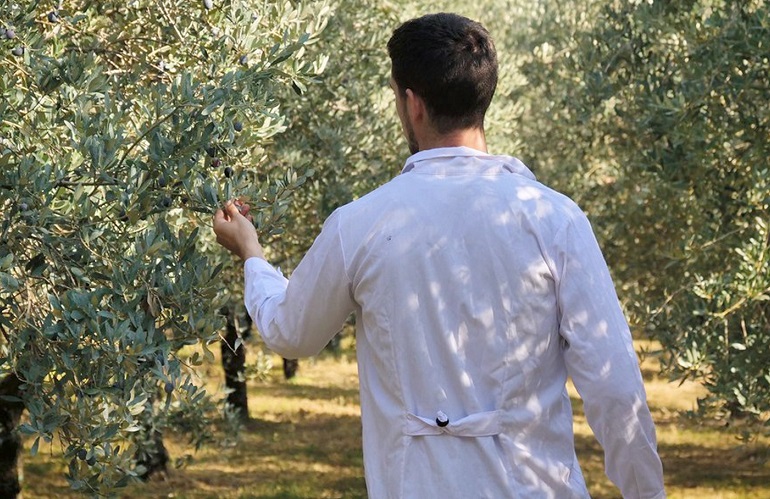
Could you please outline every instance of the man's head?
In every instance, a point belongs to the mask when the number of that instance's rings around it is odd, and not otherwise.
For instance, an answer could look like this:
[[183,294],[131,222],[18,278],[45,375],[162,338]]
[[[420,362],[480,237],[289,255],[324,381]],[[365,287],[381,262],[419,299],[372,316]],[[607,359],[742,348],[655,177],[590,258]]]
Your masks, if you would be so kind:
[[[392,65],[391,76],[402,98],[409,89],[424,101],[432,125],[438,133],[443,134],[464,129],[476,128],[483,129],[484,116],[493,96],[497,82],[497,61],[495,48],[490,35],[481,24],[455,14],[440,13],[428,15],[408,21],[396,29],[388,43],[388,50]],[[408,121],[404,126],[409,129]]]

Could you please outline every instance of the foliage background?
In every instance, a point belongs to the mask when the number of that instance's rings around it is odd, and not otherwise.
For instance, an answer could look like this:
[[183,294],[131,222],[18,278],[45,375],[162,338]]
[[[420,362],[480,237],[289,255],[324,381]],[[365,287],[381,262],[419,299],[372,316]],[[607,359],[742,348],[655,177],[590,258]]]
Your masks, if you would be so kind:
[[[202,389],[200,363],[222,326],[219,307],[239,301],[239,267],[214,246],[208,227],[212,210],[226,197],[245,196],[259,211],[257,222],[271,260],[290,273],[332,210],[396,175],[408,153],[392,105],[385,43],[397,23],[425,12],[425,6],[410,0],[387,0],[371,5],[349,0],[301,3],[235,0],[204,2],[137,0],[128,3],[79,1],[60,6],[43,2],[2,4],[0,43],[0,230],[0,314],[2,369],[24,379],[21,397],[29,413],[22,432],[49,441],[60,438],[75,487],[107,490],[131,475],[136,446],[125,446],[130,433],[176,426],[199,438],[211,435],[215,404]],[[636,335],[658,339],[652,352],[671,379],[702,383],[700,415],[721,418],[749,436],[767,432],[770,408],[768,221],[769,20],[767,2],[702,0],[664,2],[584,0],[578,4],[552,1],[480,0],[472,3],[442,0],[430,9],[456,11],[483,22],[496,39],[501,69],[498,91],[486,120],[491,151],[519,156],[543,181],[575,198],[592,220]]]
[[214,245],[209,228],[212,212],[228,197],[246,195],[260,210],[255,224],[266,233],[276,231],[290,194],[306,181],[305,173],[268,163],[264,148],[286,125],[277,96],[280,87],[303,86],[323,70],[323,60],[304,57],[305,48],[322,31],[331,10],[320,1],[308,9],[300,4],[244,1],[204,2],[136,0],[131,2],[2,3],[0,135],[0,207],[2,214],[0,253],[0,370],[21,383],[17,392],[3,394],[5,403],[23,402],[27,415],[19,431],[34,438],[33,455],[42,441],[62,443],[72,487],[91,493],[104,493],[142,473],[136,462],[154,451],[151,438],[169,425],[189,432],[191,443],[198,446],[211,437],[212,419],[218,411],[195,371],[204,358],[213,358],[208,346],[218,339],[223,322],[218,310],[232,298],[227,276],[234,263]]
[[519,96],[531,104],[518,120],[524,146],[522,156],[580,202],[593,221],[630,318],[637,331],[661,341],[662,351],[657,352],[663,369],[675,380],[695,379],[710,392],[701,400],[700,413],[740,422],[747,434],[766,430],[770,408],[770,370],[763,359],[770,341],[768,239],[770,196],[767,167],[770,82],[767,42],[770,26],[767,2],[723,2],[706,0],[682,2],[592,2],[584,13],[555,4],[542,11],[527,39],[531,53],[519,59],[519,68],[527,81]]

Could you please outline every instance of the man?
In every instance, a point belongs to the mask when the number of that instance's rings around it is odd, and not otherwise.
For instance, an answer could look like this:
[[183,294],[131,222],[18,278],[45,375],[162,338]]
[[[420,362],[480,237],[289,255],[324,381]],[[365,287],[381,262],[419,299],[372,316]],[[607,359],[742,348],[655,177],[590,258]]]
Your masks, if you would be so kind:
[[410,21],[397,28],[388,44],[397,110],[412,153],[401,175],[367,195],[337,210],[329,217],[316,241],[288,280],[266,262],[251,222],[231,202],[214,216],[214,229],[220,243],[245,260],[245,303],[265,341],[276,353],[289,358],[318,354],[352,311],[357,312],[357,347],[367,488],[371,498],[422,498],[588,497],[587,490],[574,451],[571,404],[565,386],[569,374],[583,398],[587,419],[605,452],[607,474],[627,498],[665,498],[654,430],[631,338],[606,266],[586,217],[572,201],[537,182],[531,172],[517,159],[487,154],[483,120],[496,86],[497,64],[494,46],[484,27],[461,16],[437,13]]

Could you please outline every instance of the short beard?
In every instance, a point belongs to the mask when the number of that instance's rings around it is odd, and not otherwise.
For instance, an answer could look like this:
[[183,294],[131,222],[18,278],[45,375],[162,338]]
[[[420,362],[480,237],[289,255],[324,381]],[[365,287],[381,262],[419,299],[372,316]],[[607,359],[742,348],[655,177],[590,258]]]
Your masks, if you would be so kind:
[[420,152],[420,148],[415,136],[413,128],[408,120],[406,120],[404,127],[406,133],[406,137],[408,144],[409,149],[411,154],[415,154]]

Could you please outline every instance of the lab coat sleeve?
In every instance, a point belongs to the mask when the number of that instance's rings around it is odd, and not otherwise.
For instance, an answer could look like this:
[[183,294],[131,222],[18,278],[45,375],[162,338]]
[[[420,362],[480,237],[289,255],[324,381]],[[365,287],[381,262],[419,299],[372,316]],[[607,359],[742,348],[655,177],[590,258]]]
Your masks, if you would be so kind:
[[321,232],[308,252],[288,279],[263,259],[251,258],[244,263],[245,283],[244,302],[267,347],[284,358],[297,358],[318,354],[340,329],[355,305],[351,293],[351,285],[346,272],[344,255],[339,232],[340,215],[336,211],[327,219]]
[[567,225],[556,235],[554,261],[560,320],[560,333],[565,342],[565,360],[569,374],[583,401],[587,421],[604,450],[606,474],[620,490],[624,498],[665,498],[662,467],[657,448],[654,424],[648,407],[642,378],[627,322],[622,311],[606,264],[587,218],[580,212],[575,214]]

